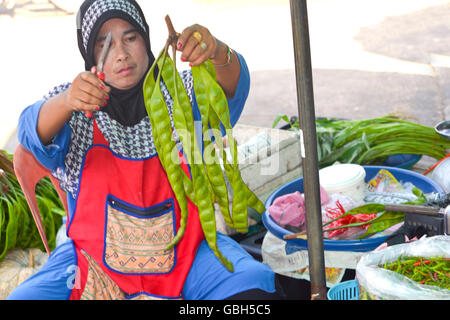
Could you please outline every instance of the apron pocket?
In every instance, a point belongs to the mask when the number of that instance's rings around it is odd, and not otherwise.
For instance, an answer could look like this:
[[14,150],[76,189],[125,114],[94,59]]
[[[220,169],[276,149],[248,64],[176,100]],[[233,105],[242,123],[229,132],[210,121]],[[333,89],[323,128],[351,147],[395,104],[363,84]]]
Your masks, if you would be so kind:
[[175,215],[173,199],[169,199],[151,207],[145,208],[140,208],[126,203],[110,195],[107,200],[106,213],[106,223],[104,253],[104,262],[107,267],[116,272],[127,274],[163,274],[168,273],[173,269],[176,258],[176,249],[174,248],[168,251],[165,250],[166,245],[174,238],[175,230]]

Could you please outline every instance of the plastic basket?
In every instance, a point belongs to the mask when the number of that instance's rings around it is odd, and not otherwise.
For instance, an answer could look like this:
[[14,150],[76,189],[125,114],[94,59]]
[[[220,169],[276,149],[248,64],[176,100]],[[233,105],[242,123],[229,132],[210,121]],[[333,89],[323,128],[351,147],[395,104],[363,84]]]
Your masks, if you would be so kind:
[[329,289],[327,296],[328,300],[359,300],[359,293],[358,282],[355,280],[348,280],[350,281],[345,281],[336,285]]

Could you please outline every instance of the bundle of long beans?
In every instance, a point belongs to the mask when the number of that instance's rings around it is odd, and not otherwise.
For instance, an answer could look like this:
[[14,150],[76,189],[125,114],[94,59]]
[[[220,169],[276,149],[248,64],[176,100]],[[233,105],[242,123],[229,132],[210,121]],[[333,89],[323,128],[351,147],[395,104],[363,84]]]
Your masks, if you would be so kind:
[[[197,142],[194,126],[192,106],[176,67],[176,34],[171,26],[170,19],[166,18],[169,29],[169,39],[149,71],[144,82],[144,96],[146,107],[151,123],[153,136],[158,154],[181,210],[180,226],[173,240],[167,245],[166,250],[172,249],[175,244],[179,242],[185,231],[188,212],[187,197],[197,206],[201,224],[206,241],[214,253],[229,270],[233,271],[233,265],[220,251],[217,246],[217,239],[214,203],[217,201],[224,219],[228,226],[244,233],[248,231],[247,211],[250,206],[260,213],[265,211],[264,205],[242,180],[237,161],[237,144],[232,135],[227,99],[222,89],[216,80],[215,70],[210,60],[192,68],[195,94],[202,120],[204,152],[202,153]],[[177,148],[173,135],[169,113],[160,86],[162,78],[173,100],[173,121],[176,132],[183,146],[183,153],[186,157],[190,167],[190,177],[182,170],[178,156],[173,156]],[[220,124],[225,128],[233,157],[232,162],[228,159],[223,145]],[[228,189],[226,183],[225,174],[232,189],[232,211],[230,211]],[[173,61],[168,52],[169,44],[173,49]],[[218,157],[221,156],[224,167],[223,172]],[[154,73],[158,65],[158,73],[155,80]],[[219,151],[217,155],[212,138]]]
[[[45,250],[31,212],[26,201],[26,199],[14,173],[12,159],[13,155],[1,149],[0,154],[0,260],[2,260],[6,253],[13,249],[39,248],[43,251]],[[59,228],[62,224],[62,218],[65,214],[64,208],[50,179],[46,178],[40,181],[36,188],[36,197],[50,249],[53,250],[56,244],[56,234]]]
[[[412,154],[429,156],[439,160],[445,156],[450,148],[450,140],[443,138],[435,132],[434,128],[398,118],[392,115],[364,120],[343,120],[331,118],[316,119],[319,167],[325,167],[331,165],[337,161],[341,163],[354,163],[363,165],[380,164],[389,156],[397,154]],[[273,127],[281,120],[291,122],[286,116],[280,116],[275,119]],[[298,130],[299,126],[298,121],[291,123],[292,130]]]

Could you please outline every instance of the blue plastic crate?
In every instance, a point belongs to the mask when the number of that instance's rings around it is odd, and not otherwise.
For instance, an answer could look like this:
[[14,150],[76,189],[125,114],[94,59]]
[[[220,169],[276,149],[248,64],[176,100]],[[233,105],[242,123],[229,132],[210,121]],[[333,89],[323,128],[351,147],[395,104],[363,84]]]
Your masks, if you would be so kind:
[[329,289],[327,296],[328,300],[359,300],[359,291],[358,282],[355,280],[348,280],[350,281],[345,281],[336,285]]

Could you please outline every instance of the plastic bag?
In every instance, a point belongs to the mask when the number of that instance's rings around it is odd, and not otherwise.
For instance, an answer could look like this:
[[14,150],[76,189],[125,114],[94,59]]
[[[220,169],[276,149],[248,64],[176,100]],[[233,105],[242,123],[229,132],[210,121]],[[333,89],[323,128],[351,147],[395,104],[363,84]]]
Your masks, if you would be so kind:
[[443,159],[434,169],[428,176],[430,178],[436,182],[443,188],[446,193],[450,193],[450,157]]
[[[301,227],[304,225],[306,217],[305,216],[305,201],[303,195],[298,191],[292,193],[286,194],[278,197],[274,200],[272,205],[267,209],[270,215],[279,225],[283,227],[290,226],[297,227]],[[321,204],[326,203],[329,199],[327,194],[325,190],[320,186],[320,192]]]
[[[269,265],[272,270],[277,273],[288,277],[310,281],[308,250],[297,250],[288,253],[287,242],[277,237],[268,231],[264,237],[261,249],[263,263]],[[330,288],[339,283],[343,278],[346,268],[355,268],[358,261],[363,253],[358,252],[336,251],[324,251],[326,286]]]
[[396,260],[400,257],[441,257],[450,258],[450,236],[444,236],[425,238],[415,241],[388,247],[379,251],[374,251],[362,256],[356,267],[356,279],[359,285],[360,299],[410,300],[450,300],[450,290],[443,289],[435,286],[422,285],[398,273],[378,267],[386,262],[390,263]]
[[305,202],[303,197],[300,192],[296,191],[296,192],[284,195],[279,197],[275,199],[273,203],[268,209],[270,215],[277,223],[283,227],[287,225],[298,227],[302,226],[305,221]]

